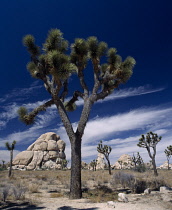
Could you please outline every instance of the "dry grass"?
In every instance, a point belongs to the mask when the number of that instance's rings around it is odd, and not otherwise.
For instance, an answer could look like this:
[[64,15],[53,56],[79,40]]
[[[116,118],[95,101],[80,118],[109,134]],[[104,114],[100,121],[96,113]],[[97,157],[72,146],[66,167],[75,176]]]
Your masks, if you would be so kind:
[[[0,186],[4,187],[8,185],[15,186],[19,184],[27,189],[25,199],[31,199],[30,196],[33,197],[39,195],[38,197],[42,197],[46,196],[52,198],[56,198],[64,196],[68,195],[70,184],[70,170],[63,171],[60,170],[56,171],[13,171],[13,175],[9,180],[8,175],[8,171],[0,171]],[[107,170],[101,171],[96,171],[82,170],[82,185],[85,190],[83,193],[83,198],[89,198],[93,202],[104,202],[110,200],[116,200],[117,194],[116,190],[114,186],[112,188],[111,182],[113,174],[117,173],[121,170],[113,170],[112,172],[112,176],[109,175]],[[155,178],[152,170],[142,173],[136,172],[129,170],[122,170],[123,172],[127,173],[132,174],[139,180],[144,180],[148,184],[150,188],[155,189],[159,187],[164,185],[172,187],[172,177],[171,175],[172,171],[164,170],[158,170],[159,176]],[[11,201],[12,197],[10,196],[6,198]]]

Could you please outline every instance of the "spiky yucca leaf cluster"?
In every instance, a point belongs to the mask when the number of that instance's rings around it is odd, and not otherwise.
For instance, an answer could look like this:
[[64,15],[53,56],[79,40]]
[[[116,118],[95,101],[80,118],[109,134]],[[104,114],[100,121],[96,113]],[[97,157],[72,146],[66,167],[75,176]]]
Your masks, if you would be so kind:
[[104,55],[105,55],[108,47],[106,43],[104,42],[99,42],[97,38],[97,37],[92,36],[87,39],[87,40],[89,52],[89,56],[92,58],[97,58],[97,57],[99,58]]
[[17,142],[14,140],[10,146],[9,142],[6,142],[5,145],[8,150],[14,150],[15,146]]
[[30,73],[33,78],[39,78],[40,73],[38,68],[36,64],[33,62],[29,62],[26,67],[27,67],[27,69]]
[[[133,72],[133,68],[136,63],[135,59],[131,57],[127,57],[122,63],[122,59],[121,56],[117,55],[117,50],[114,48],[110,48],[108,51],[107,56],[108,54],[108,59],[109,69],[110,73],[115,75],[116,77],[116,79],[120,80],[121,83],[125,83],[131,76]],[[103,71],[105,71],[105,66],[102,67],[104,67]]]
[[152,132],[148,132],[146,136],[142,135],[142,136],[139,140],[139,144],[138,142],[137,146],[145,148],[157,146],[155,145],[162,139],[161,135],[159,138],[157,134]]
[[47,55],[46,60],[49,66],[49,70],[50,74],[54,76],[56,78],[60,79],[64,79],[68,78],[71,73],[77,69],[75,65],[71,63],[70,64],[70,60],[69,56],[66,55],[59,52],[59,51],[54,50],[47,53]]
[[65,101],[67,102],[64,102],[64,108],[65,106],[66,111],[71,112],[75,111],[77,107],[76,104],[77,103],[70,103],[69,101]]
[[33,36],[29,34],[30,35],[26,35],[23,39],[23,43],[25,47],[26,46],[29,53],[34,56],[38,56],[40,52],[39,47],[35,45],[35,40]]
[[19,116],[19,120],[26,124],[26,125],[30,125],[34,123],[34,117],[32,115],[28,115],[28,110],[24,107],[20,107],[17,112]]
[[100,153],[104,154],[105,155],[109,155],[112,150],[113,149],[109,146],[105,145],[102,144],[102,142],[101,140],[97,147],[97,151]]
[[56,29],[52,29],[48,32],[48,36],[46,40],[46,41],[43,46],[45,47],[43,49],[47,52],[55,50],[59,51],[59,52],[63,53],[67,50],[68,46],[68,41],[63,39],[63,34],[60,30]]
[[48,36],[44,44],[43,45],[43,49],[44,53],[40,54],[36,53],[36,49],[40,49],[35,44],[35,40],[33,36],[29,35],[26,35],[23,40],[24,45],[28,47],[27,48],[32,57],[33,61],[28,63],[27,65],[27,69],[28,69],[32,77],[41,79],[47,75],[51,74],[55,79],[56,82],[58,83],[59,80],[64,80],[69,77],[71,73],[76,71],[76,67],[72,62],[71,64],[70,58],[69,56],[64,54],[68,47],[68,43],[65,39],[64,41],[63,35],[60,30],[56,29],[53,29],[49,31]]
[[168,158],[170,158],[172,154],[172,145],[169,145],[165,150],[164,152]]

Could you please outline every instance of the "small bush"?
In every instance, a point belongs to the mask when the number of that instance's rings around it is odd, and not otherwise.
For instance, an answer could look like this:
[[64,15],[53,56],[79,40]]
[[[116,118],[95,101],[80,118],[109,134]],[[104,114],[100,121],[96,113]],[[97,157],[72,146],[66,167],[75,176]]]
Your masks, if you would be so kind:
[[136,171],[142,173],[146,171],[146,168],[145,164],[143,164],[136,166],[135,172]]
[[5,202],[9,194],[10,188],[12,188],[8,185],[4,187],[3,186],[2,193],[2,200]]
[[24,199],[24,195],[26,191],[26,188],[24,187],[20,184],[19,184],[13,187],[13,193],[16,200],[19,200]]
[[136,193],[139,194],[145,192],[143,191],[147,188],[147,184],[146,181],[138,179],[135,179],[135,180],[131,187],[130,188],[132,192],[132,193]]
[[90,200],[91,202],[96,203],[106,202],[110,200],[117,200],[118,198],[118,194],[117,192],[113,192],[111,189],[106,186],[102,185],[103,186],[97,186],[97,188],[91,190],[87,189],[88,190],[83,191],[83,198],[86,198]]
[[147,188],[147,184],[146,181],[135,178],[134,175],[127,173],[121,172],[117,172],[119,173],[115,173],[112,178],[111,183],[112,186],[115,186],[119,184],[125,189],[128,188],[134,193],[140,193],[145,192],[143,191]]
[[124,188],[131,188],[135,180],[134,176],[131,174],[125,173],[120,171],[120,172],[114,174],[111,181],[111,185],[114,186],[119,185],[119,184]]
[[32,193],[38,193],[39,191],[39,185],[35,183],[33,183],[29,185],[29,191]]

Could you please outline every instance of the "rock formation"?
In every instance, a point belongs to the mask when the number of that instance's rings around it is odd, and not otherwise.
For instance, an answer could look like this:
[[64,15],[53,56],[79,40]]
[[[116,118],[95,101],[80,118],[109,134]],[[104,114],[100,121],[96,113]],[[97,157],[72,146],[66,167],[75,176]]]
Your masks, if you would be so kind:
[[97,162],[96,170],[97,169],[105,169],[106,165],[105,159],[104,158],[104,154],[98,153]]
[[117,169],[129,169],[133,168],[132,160],[130,155],[126,154],[123,154],[112,167],[112,168]]
[[[163,164],[158,167],[160,169],[168,169],[168,162],[166,160]],[[172,169],[172,164],[169,164],[169,168]]]
[[49,132],[42,135],[32,144],[28,147],[26,151],[21,152],[14,158],[13,163],[13,168],[16,169],[25,169],[30,170],[42,168],[46,169],[47,168],[52,168],[59,169],[60,167],[60,163],[64,158],[65,160],[66,156],[64,152],[65,148],[65,143],[62,139],[61,141],[59,136],[55,133],[51,132]]

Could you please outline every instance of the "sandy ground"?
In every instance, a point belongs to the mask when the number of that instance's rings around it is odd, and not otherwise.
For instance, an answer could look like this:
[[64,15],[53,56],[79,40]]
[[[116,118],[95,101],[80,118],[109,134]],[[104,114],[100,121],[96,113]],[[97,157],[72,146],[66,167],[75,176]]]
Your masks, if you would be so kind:
[[[170,209],[172,210],[172,203],[170,199],[172,200],[172,194],[168,195],[166,195],[159,193],[152,193],[152,195],[134,195],[132,194],[128,195],[128,197],[129,203],[115,202],[115,209],[118,210],[157,210]],[[88,199],[71,200],[67,198],[45,198],[41,200],[41,197],[39,201],[40,202],[42,202],[37,205],[38,208],[42,206],[42,209],[53,210],[71,210],[69,209],[78,210],[86,209],[91,210],[106,210],[114,208],[114,207],[106,205],[108,204],[106,203],[90,203]],[[167,199],[169,201],[164,201],[163,199]]]
[[[41,195],[41,197],[36,196],[36,198],[33,194],[28,197],[31,202],[18,202],[16,201],[12,203],[7,203],[4,205],[0,205],[0,209],[11,210],[23,209],[32,210],[44,209],[47,210],[85,210],[83,209],[92,210],[105,210],[114,209],[114,207],[112,206],[108,206],[107,203],[92,203],[87,199],[85,199],[71,200],[65,197],[54,198],[50,198],[47,194]],[[168,194],[161,193],[157,192],[152,192],[151,195],[147,195],[129,194],[127,196],[129,201],[128,203],[118,202],[114,202],[116,210],[157,210],[170,209],[172,210],[172,193]]]

